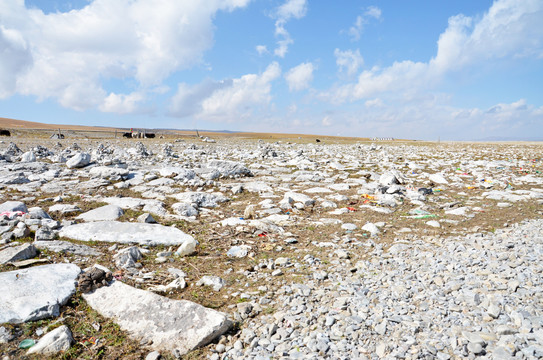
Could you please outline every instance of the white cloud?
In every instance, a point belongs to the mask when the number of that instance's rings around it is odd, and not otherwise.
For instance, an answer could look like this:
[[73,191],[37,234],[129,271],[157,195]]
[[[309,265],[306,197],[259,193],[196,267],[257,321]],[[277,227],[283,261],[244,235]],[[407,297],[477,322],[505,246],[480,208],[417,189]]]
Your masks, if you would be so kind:
[[450,105],[447,96],[437,95],[411,101],[405,101],[400,98],[391,97],[385,107],[376,106],[352,105],[350,110],[340,109],[334,112],[333,122],[330,114],[325,114],[309,128],[318,133],[329,133],[327,126],[332,122],[333,129],[345,135],[371,137],[375,136],[411,139],[424,139],[435,140],[439,137],[443,140],[473,140],[496,136],[501,136],[515,139],[542,138],[540,129],[543,112],[543,107],[536,107],[529,104],[523,99],[510,103],[500,103],[487,109],[454,107]]
[[363,31],[364,26],[368,23],[371,18],[376,19],[381,19],[381,11],[378,7],[374,6],[369,6],[365,12],[361,15],[357,16],[355,22],[349,29],[348,33],[351,37],[353,41],[358,41],[360,38]]
[[285,78],[287,82],[290,91],[298,91],[309,88],[310,84],[313,79],[313,71],[316,69],[312,63],[301,63],[301,64],[291,69],[286,73]]
[[375,6],[369,6],[366,11],[365,14],[366,16],[371,17],[376,19],[380,19],[381,17],[382,12],[381,9]]
[[283,21],[287,21],[293,18],[299,19],[305,16],[307,11],[307,0],[288,0],[278,8],[276,14],[278,19]]
[[294,42],[290,36],[290,34],[286,31],[284,27],[284,23],[276,22],[275,35],[281,39],[277,41],[278,45],[274,51],[274,54],[282,58],[286,55],[289,46]]
[[18,76],[29,68],[32,62],[32,56],[28,47],[28,45],[20,32],[14,29],[8,29],[1,25],[0,26],[0,99],[11,96],[16,90],[16,84]]
[[[0,70],[0,96],[6,97],[14,93],[36,96],[40,99],[57,98],[62,106],[80,110],[99,106],[103,109],[135,110],[135,102],[143,100],[145,90],[158,85],[175,71],[189,68],[201,62],[203,52],[213,45],[213,18],[218,11],[231,11],[247,4],[250,0],[238,0],[183,2],[172,0],[162,0],[157,3],[144,0],[94,0],[82,9],[44,14],[40,9],[26,8],[24,2],[19,0],[2,0],[0,15],[0,44],[9,51],[0,51],[0,68],[12,73],[9,78]],[[108,94],[102,82],[108,79],[134,81],[139,95]],[[15,58],[21,65],[15,66],[11,63]]]
[[278,64],[274,62],[268,66],[262,74],[248,74],[238,78],[221,82],[214,82],[208,81],[192,87],[183,84],[179,85],[178,91],[171,101],[170,110],[171,115],[179,117],[193,116],[205,120],[230,122],[248,117],[255,107],[264,106],[271,102],[271,83],[280,76],[281,70]]
[[483,138],[496,135],[507,138],[522,138],[526,139],[539,137],[540,141],[542,137],[540,131],[541,117],[543,114],[543,107],[537,108],[527,103],[525,99],[521,99],[511,103],[499,103],[487,109],[472,108],[470,109],[451,109],[449,113],[450,121],[450,126],[466,125],[473,129],[474,137]]
[[462,69],[468,66],[484,66],[489,59],[512,58],[523,56],[543,57],[543,28],[540,24],[543,13],[543,2],[536,0],[529,0],[521,2],[513,0],[497,0],[478,22],[471,18],[461,15],[450,17],[447,29],[439,36],[437,55],[427,62],[400,61],[384,68],[375,67],[360,74],[356,83],[350,83],[338,86],[322,94],[321,97],[335,103],[371,98],[386,92],[414,92],[428,89],[440,81],[445,74]]
[[360,52],[357,48],[356,52],[351,50],[341,51],[337,47],[334,51],[334,55],[336,58],[336,64],[338,67],[340,72],[346,72],[350,76],[355,75],[360,67],[364,64],[364,60],[360,53]]
[[171,100],[169,110],[169,115],[177,117],[184,117],[194,115],[202,111],[202,101],[212,95],[215,91],[226,88],[231,88],[233,85],[233,80],[230,79],[217,82],[207,79],[201,83],[193,86],[189,86],[182,83],[178,85],[178,90]]
[[364,103],[367,108],[382,108],[384,105],[383,101],[379,98],[375,98],[377,99],[373,99],[365,101],[365,103]]
[[436,56],[430,61],[430,65],[438,71],[455,70],[474,63],[481,63],[488,59],[495,59],[507,57],[515,57],[534,56],[538,58],[543,57],[543,28],[540,23],[543,16],[543,3],[538,0],[528,0],[520,2],[513,0],[501,0],[494,3],[480,21],[474,24],[474,19],[460,15],[449,18],[449,27],[440,37],[438,43],[438,50]]
[[256,48],[256,50],[259,55],[264,55],[262,54],[268,53],[268,50],[266,46],[264,45],[257,45]]
[[288,0],[277,9],[274,15],[276,19],[275,26],[275,36],[280,39],[277,42],[278,46],[274,51],[275,56],[283,57],[286,55],[289,46],[294,42],[285,27],[285,23],[292,18],[299,19],[305,16],[307,9],[307,0]]
[[144,100],[145,96],[141,93],[137,92],[134,92],[130,94],[119,94],[111,93],[105,98],[103,102],[99,107],[100,110],[104,112],[111,112],[121,114],[127,114],[135,112],[138,108],[139,103]]

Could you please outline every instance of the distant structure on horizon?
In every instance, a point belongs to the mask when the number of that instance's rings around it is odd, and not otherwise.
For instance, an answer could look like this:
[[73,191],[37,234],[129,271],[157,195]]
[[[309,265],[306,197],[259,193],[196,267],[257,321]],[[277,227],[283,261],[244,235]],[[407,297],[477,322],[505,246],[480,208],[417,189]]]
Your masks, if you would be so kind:
[[370,139],[372,140],[370,141],[392,141],[396,139],[392,137],[374,137]]

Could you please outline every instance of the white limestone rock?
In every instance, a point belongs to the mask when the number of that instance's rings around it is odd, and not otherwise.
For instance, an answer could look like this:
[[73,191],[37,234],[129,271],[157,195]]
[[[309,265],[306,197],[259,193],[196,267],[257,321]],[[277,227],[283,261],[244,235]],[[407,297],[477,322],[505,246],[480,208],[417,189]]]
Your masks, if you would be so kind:
[[284,196],[282,202],[294,203],[299,202],[306,206],[311,206],[315,204],[315,200],[310,197],[307,195],[299,193],[293,192],[287,192]]
[[103,316],[112,319],[133,338],[143,343],[149,343],[153,350],[170,352],[176,350],[181,354],[185,354],[196,348],[206,345],[227,331],[232,325],[225,314],[185,300],[174,300],[146,291],[135,288],[115,280],[110,286],[100,288],[91,293],[83,294],[84,300],[95,310]]
[[227,202],[229,199],[224,196],[220,193],[193,192],[184,192],[172,196],[181,202],[191,204],[193,207],[198,208],[202,207],[205,208],[212,208],[216,207],[221,203]]
[[78,152],[80,153],[77,153],[65,163],[68,168],[81,168],[88,165],[90,163],[91,159],[91,158],[90,154],[82,152]]
[[127,176],[129,174],[129,170],[125,168],[120,167],[102,166],[97,166],[89,169],[89,175],[94,178],[101,178],[105,179],[112,178],[118,178]]
[[29,151],[22,154],[21,157],[20,161],[23,162],[34,162],[36,161],[36,157],[34,153],[35,152]]
[[180,245],[187,241],[192,241],[193,237],[178,229],[157,224],[139,223],[132,223],[112,221],[100,221],[95,222],[76,224],[63,227],[59,232],[59,236],[81,241],[98,241],[120,243],[147,245],[151,246],[160,245]]
[[128,197],[118,198],[120,197],[109,197],[98,199],[111,205],[116,205],[120,207],[125,210],[128,209],[139,210],[160,216],[165,216],[167,212],[162,201],[151,199],[143,199]]
[[50,251],[64,253],[68,253],[76,255],[85,256],[97,256],[102,255],[102,253],[89,246],[79,244],[75,244],[67,241],[55,240],[49,240],[45,241],[34,241],[34,246],[38,249],[46,249]]
[[22,323],[50,317],[55,317],[59,315],[60,306],[66,303],[76,290],[76,280],[81,270],[76,264],[51,264],[13,271],[0,273],[0,319],[0,323]]
[[1,204],[0,205],[0,213],[20,211],[25,213],[29,211],[28,210],[26,206],[23,202],[17,201],[7,201]]
[[198,241],[191,237],[191,238],[186,241],[177,249],[176,254],[180,256],[189,256],[195,253],[196,251],[196,246],[198,245]]
[[237,162],[220,160],[214,160],[207,163],[207,168],[216,169],[220,173],[220,177],[226,177],[235,178],[247,176],[253,176],[250,170],[242,164]]
[[208,286],[212,287],[214,291],[220,291],[226,284],[226,282],[221,278],[217,276],[211,276],[205,275],[207,276],[204,276],[199,280],[196,283],[197,286]]
[[379,234],[380,232],[379,228],[374,224],[372,223],[367,223],[362,227],[362,231],[363,230],[370,232],[371,236],[375,236]]
[[62,214],[67,214],[79,212],[82,210],[77,206],[72,204],[56,204],[51,206],[48,210],[50,213],[54,212],[58,212]]
[[34,354],[39,354],[43,355],[50,356],[54,355],[60,352],[69,350],[74,341],[72,334],[70,330],[67,325],[63,325],[49,332],[41,338],[40,338],[38,342],[27,351],[27,355]]
[[119,206],[115,205],[105,205],[100,207],[81,214],[76,217],[76,219],[83,220],[87,222],[100,221],[111,221],[116,220],[124,214],[124,211]]
[[10,247],[0,251],[0,264],[5,264],[9,262],[24,260],[36,257],[38,254],[38,252],[34,245],[28,243],[18,246]]
[[199,212],[194,206],[189,203],[183,202],[177,202],[179,203],[175,203],[171,206],[173,211],[178,215],[187,217],[196,216],[200,213]]

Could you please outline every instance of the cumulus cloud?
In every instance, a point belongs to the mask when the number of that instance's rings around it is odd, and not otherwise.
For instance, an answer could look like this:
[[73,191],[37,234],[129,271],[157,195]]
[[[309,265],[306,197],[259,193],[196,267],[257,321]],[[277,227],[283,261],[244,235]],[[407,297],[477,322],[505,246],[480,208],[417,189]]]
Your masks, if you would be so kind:
[[350,27],[348,33],[351,37],[352,41],[358,41],[360,38],[363,31],[364,26],[368,23],[370,19],[381,19],[381,11],[378,7],[374,6],[369,6],[366,10],[362,15],[357,16],[355,23]]
[[540,23],[543,16],[543,3],[538,0],[528,0],[520,2],[512,0],[502,0],[495,2],[481,20],[475,23],[474,19],[462,15],[458,15],[450,18],[447,30],[439,38],[437,55],[430,61],[430,65],[438,71],[446,71],[452,69],[458,69],[477,62],[482,62],[488,59],[494,59],[508,57],[518,57],[533,56],[539,58],[543,57],[543,28]]
[[18,76],[29,68],[32,62],[32,56],[28,47],[28,45],[23,36],[20,32],[14,29],[6,28],[0,24],[0,99],[8,97],[14,93],[16,89],[16,84]]
[[301,63],[301,64],[291,69],[286,73],[285,78],[287,82],[290,91],[298,91],[309,88],[310,84],[313,79],[313,71],[316,69],[312,63]]
[[277,16],[279,20],[287,21],[293,18],[299,19],[305,16],[307,11],[307,4],[306,0],[288,0],[277,9]]
[[344,72],[350,76],[355,75],[360,67],[364,64],[364,60],[360,53],[360,52],[357,48],[356,52],[352,50],[340,51],[337,47],[334,51],[334,55],[336,58],[336,64],[338,67],[340,72]]
[[266,46],[264,45],[257,45],[256,48],[256,50],[259,55],[264,55],[262,54],[268,53],[268,50]]
[[202,101],[212,95],[216,91],[226,88],[231,88],[233,85],[233,80],[229,79],[217,82],[210,79],[207,79],[201,83],[191,86],[182,83],[178,85],[178,89],[176,93],[172,98],[170,102],[169,115],[181,118],[197,114],[202,111]]
[[322,94],[322,97],[336,103],[370,98],[389,91],[399,92],[423,90],[435,85],[445,74],[462,69],[468,66],[482,66],[490,59],[515,58],[524,56],[543,57],[543,28],[540,24],[540,20],[543,16],[543,2],[536,0],[529,0],[521,2],[513,0],[497,0],[479,21],[475,19],[461,15],[451,17],[447,28],[439,37],[436,56],[426,62],[401,61],[384,68],[375,67],[360,74],[356,83],[350,83],[338,86]]
[[134,92],[129,94],[119,94],[111,93],[105,98],[103,102],[99,107],[100,110],[104,112],[109,112],[121,114],[127,114],[135,112],[138,108],[138,104],[145,99],[145,95],[139,92]]
[[271,100],[271,83],[281,75],[281,69],[277,63],[273,61],[262,74],[250,74],[244,75],[239,78],[216,82],[208,81],[191,87],[185,84],[180,84],[177,92],[171,101],[170,108],[171,115],[179,117],[193,116],[205,120],[230,122],[248,117],[252,112],[253,108],[269,104]]
[[331,126],[333,124],[331,119],[329,115],[325,115],[327,116],[324,116],[321,122],[321,125],[327,127]]
[[[141,0],[94,0],[81,9],[67,12],[44,13],[38,9],[25,7],[23,0],[4,0],[0,6],[0,44],[5,51],[0,51],[0,75],[1,83],[0,96],[5,97],[15,93],[34,95],[41,99],[52,97],[57,99],[62,106],[80,110],[95,107],[108,111],[116,108],[122,112],[136,109],[135,104],[143,100],[145,90],[158,85],[175,71],[186,69],[201,62],[203,52],[211,47],[213,40],[213,18],[218,11],[231,11],[247,4],[250,0],[209,0],[194,2],[182,2],[171,0],[162,0],[158,3]],[[103,81],[108,79],[134,80],[139,94],[112,94],[105,90]]]
[[293,42],[291,36],[285,28],[286,23],[292,18],[299,19],[305,16],[307,11],[307,0],[288,0],[278,8],[275,13],[276,22],[275,23],[275,36],[279,39],[277,42],[277,46],[273,53],[277,56],[283,57],[287,54],[288,48]]

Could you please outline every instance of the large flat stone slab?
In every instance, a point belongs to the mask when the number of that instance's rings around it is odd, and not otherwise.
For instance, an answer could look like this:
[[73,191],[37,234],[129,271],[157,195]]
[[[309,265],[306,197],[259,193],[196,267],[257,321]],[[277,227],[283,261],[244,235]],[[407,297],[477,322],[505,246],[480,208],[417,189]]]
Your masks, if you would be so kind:
[[79,244],[75,244],[67,241],[55,240],[49,240],[47,241],[36,241],[32,244],[38,249],[47,249],[54,252],[67,253],[84,256],[97,256],[102,255],[102,253],[93,248],[89,246]]
[[157,224],[120,222],[114,221],[102,221],[100,222],[95,222],[76,224],[63,227],[59,232],[59,236],[81,241],[97,241],[146,245],[154,246],[157,245],[180,245],[193,237],[174,227],[169,227]]
[[80,219],[87,222],[100,221],[112,221],[116,220],[124,214],[122,208],[116,205],[107,205],[88,211],[77,216],[76,219]]
[[156,215],[163,216],[168,213],[164,207],[164,203],[158,200],[148,199],[143,199],[127,197],[122,198],[114,197],[108,197],[106,198],[102,198],[99,200],[107,203],[111,205],[116,205],[124,209],[141,210],[145,212],[149,212]]
[[91,293],[83,294],[84,298],[91,307],[103,316],[111,318],[132,337],[142,342],[152,342],[151,346],[154,350],[163,351],[172,351],[176,348],[181,354],[185,354],[194,349],[207,344],[227,331],[231,325],[225,314],[185,300],[174,300],[143,290],[137,289],[118,281],[114,281],[110,286],[100,288]]
[[77,265],[71,264],[51,264],[13,271],[0,273],[0,323],[22,323],[59,315],[60,306],[66,303],[76,290],[76,279],[81,271]]

